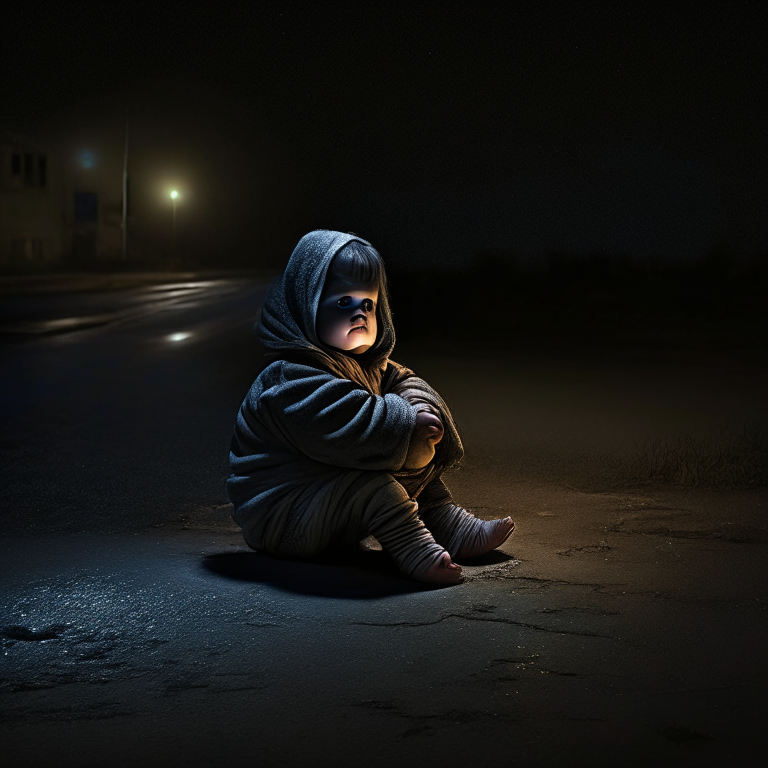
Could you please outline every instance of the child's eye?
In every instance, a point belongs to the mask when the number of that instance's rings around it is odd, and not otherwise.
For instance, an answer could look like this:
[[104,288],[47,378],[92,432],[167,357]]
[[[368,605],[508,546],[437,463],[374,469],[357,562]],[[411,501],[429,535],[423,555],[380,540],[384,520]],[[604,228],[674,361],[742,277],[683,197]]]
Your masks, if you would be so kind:
[[337,301],[337,305],[341,308],[348,308],[351,303],[351,297],[346,296],[341,298]]
[[362,303],[361,304],[363,311],[370,312],[373,310],[373,304],[372,300],[368,299],[364,299]]

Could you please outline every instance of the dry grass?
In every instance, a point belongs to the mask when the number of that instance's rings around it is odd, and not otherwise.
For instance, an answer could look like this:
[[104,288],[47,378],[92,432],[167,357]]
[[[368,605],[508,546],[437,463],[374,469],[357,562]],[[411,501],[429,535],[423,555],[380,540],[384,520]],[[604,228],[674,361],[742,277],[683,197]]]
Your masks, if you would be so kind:
[[768,429],[764,426],[745,426],[736,430],[724,428],[712,435],[700,436],[689,433],[679,435],[675,438],[651,439],[645,442],[635,456],[617,461],[616,469],[625,484],[666,483],[713,489],[754,488],[768,485]]

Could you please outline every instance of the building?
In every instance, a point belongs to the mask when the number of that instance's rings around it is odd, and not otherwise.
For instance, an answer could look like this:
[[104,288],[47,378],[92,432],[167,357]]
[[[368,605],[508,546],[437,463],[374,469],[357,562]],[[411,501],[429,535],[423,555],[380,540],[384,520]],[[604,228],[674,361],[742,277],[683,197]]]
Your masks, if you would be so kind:
[[55,135],[45,145],[27,136],[0,129],[0,270],[25,270],[56,263],[78,267],[88,267],[99,261],[122,259],[122,147],[115,142],[90,142],[87,149],[77,146],[68,135]]
[[28,137],[0,129],[0,268],[24,268],[59,261],[64,257],[64,201],[50,150]]

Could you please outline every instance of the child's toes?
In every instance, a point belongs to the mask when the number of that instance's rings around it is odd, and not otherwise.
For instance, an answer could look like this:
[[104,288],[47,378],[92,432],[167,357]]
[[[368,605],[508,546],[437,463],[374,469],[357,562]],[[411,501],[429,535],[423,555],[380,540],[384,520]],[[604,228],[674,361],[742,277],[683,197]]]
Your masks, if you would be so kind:
[[493,521],[495,524],[491,537],[491,548],[494,549],[503,544],[515,529],[515,523],[511,517],[507,517],[501,520]]
[[424,576],[420,579],[426,583],[439,584],[458,584],[462,579],[462,571],[461,567],[452,562],[449,554],[445,552],[436,563],[431,566]]

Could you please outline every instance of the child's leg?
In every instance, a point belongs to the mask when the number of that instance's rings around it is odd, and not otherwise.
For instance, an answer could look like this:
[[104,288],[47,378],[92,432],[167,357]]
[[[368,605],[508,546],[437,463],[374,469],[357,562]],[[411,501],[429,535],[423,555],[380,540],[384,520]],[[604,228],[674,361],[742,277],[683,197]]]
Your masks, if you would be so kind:
[[460,580],[461,569],[451,563],[449,554],[435,540],[418,515],[418,505],[410,498],[405,490],[391,475],[381,472],[351,472],[340,473],[319,486],[315,485],[308,489],[294,505],[290,520],[276,554],[306,557],[316,554],[334,543],[358,541],[368,535],[373,535],[390,554],[402,572],[415,579],[431,583],[455,583]]
[[507,539],[514,529],[514,523],[511,518],[488,521],[480,520],[463,508],[456,505],[452,502],[450,493],[442,481],[438,478],[427,486],[419,497],[420,516],[433,535],[437,543],[441,545],[456,559],[477,557],[498,547]]

